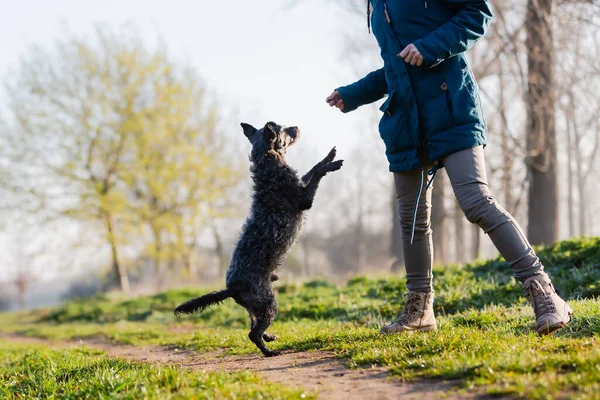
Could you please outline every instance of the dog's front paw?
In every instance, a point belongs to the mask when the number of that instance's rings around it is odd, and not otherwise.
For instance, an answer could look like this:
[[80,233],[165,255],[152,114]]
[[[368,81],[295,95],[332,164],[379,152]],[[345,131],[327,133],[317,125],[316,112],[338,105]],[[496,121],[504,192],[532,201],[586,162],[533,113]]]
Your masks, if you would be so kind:
[[269,351],[264,353],[265,357],[271,357],[278,356],[282,354],[280,351]]
[[333,147],[328,154],[321,162],[325,164],[330,163],[335,159],[336,155],[337,152],[336,147]]
[[323,172],[325,172],[325,173],[334,171],[338,170],[342,167],[343,163],[344,160],[340,160],[332,162],[331,162],[327,164],[323,167]]

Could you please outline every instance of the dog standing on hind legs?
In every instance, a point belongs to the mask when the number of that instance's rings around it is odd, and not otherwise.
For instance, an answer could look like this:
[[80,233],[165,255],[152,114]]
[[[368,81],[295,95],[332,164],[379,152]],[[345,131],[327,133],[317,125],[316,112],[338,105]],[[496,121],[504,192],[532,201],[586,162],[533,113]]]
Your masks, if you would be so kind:
[[257,129],[248,124],[242,123],[243,132],[252,145],[251,160],[251,168],[253,183],[253,197],[251,209],[233,253],[226,276],[226,289],[190,300],[176,308],[174,312],[178,316],[185,313],[201,312],[208,307],[231,297],[248,311],[251,322],[250,340],[268,357],[279,355],[279,352],[268,349],[265,343],[278,338],[266,332],[277,314],[277,305],[271,283],[279,279],[275,272],[283,262],[288,251],[297,239],[301,229],[305,211],[311,208],[320,180],[328,173],[342,168],[343,160],[334,161],[336,153],[335,147],[302,178],[298,178],[296,171],[286,164],[284,157],[289,146],[293,145],[299,138],[299,131],[297,127],[284,127],[269,121],[263,128]]

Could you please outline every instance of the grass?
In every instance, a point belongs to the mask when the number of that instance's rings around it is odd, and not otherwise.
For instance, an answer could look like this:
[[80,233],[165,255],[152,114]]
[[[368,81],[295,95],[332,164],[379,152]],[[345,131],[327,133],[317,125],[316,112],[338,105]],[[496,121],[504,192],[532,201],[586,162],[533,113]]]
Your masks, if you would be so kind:
[[192,372],[172,366],[157,366],[149,364],[130,362],[105,357],[101,351],[83,348],[64,350],[52,350],[39,346],[6,344],[0,340],[0,359],[2,366],[0,373],[0,399],[47,399],[51,398],[72,399],[242,399],[250,398],[265,399],[314,398],[314,396],[295,389],[286,388],[280,385],[266,384],[255,374],[247,372],[228,373],[216,372]]
[[[564,242],[538,251],[560,294],[570,300],[576,316],[568,327],[551,336],[540,337],[532,332],[533,312],[522,297],[520,286],[502,259],[483,261],[462,267],[450,266],[435,270],[436,311],[439,327],[438,331],[425,334],[382,336],[377,332],[381,324],[394,318],[403,301],[401,295],[405,288],[403,279],[393,276],[380,278],[356,277],[340,288],[324,281],[314,281],[301,285],[278,285],[279,316],[270,330],[282,338],[269,346],[279,350],[330,350],[358,365],[379,364],[389,366],[394,374],[405,380],[424,378],[449,378],[462,380],[464,389],[476,388],[490,394],[506,394],[535,399],[559,397],[600,399],[600,242],[600,238],[584,238]],[[256,349],[247,338],[249,323],[245,310],[229,301],[202,314],[177,320],[171,315],[174,306],[204,291],[176,290],[134,300],[102,295],[92,299],[72,301],[53,309],[0,316],[0,330],[53,338],[67,338],[102,335],[111,341],[134,344],[178,345],[202,351],[225,349],[229,354],[255,353]]]

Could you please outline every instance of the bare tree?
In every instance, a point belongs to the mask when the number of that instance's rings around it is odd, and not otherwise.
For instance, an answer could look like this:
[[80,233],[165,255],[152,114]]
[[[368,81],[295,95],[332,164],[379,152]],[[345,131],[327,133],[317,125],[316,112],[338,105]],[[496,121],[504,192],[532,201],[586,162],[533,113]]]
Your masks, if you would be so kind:
[[[554,32],[556,11],[555,2],[551,0],[528,0],[526,18],[528,70],[528,114],[529,118],[527,139],[529,184],[529,227],[528,232],[530,241],[535,244],[550,244],[559,238],[559,208],[557,166],[557,139],[556,134],[555,93],[556,85],[554,72],[556,63],[555,54]],[[599,3],[593,0],[561,0],[558,4],[566,7],[564,13],[570,14],[572,5],[592,6],[597,12],[600,7]],[[578,20],[594,24],[593,20],[580,15]]]
[[[484,100],[490,141],[495,146],[488,146],[489,182],[493,192],[502,194],[502,204],[521,221],[529,220],[529,236],[533,243],[549,243],[557,240],[559,232],[558,213],[559,157],[572,150],[569,179],[572,184],[570,209],[583,210],[571,219],[578,228],[590,222],[581,216],[589,215],[589,177],[594,174],[595,153],[594,118],[584,118],[583,114],[596,115],[597,95],[593,96],[595,80],[588,74],[595,69],[598,76],[597,58],[589,54],[592,38],[600,26],[600,3],[596,0],[508,0],[494,3],[495,19],[488,34],[468,53],[474,73],[478,80]],[[358,61],[377,51],[375,40],[364,32],[355,28],[366,18],[364,0],[333,2],[353,19],[352,32],[348,32],[343,55],[353,54]],[[568,126],[570,134],[569,147],[558,147],[563,130],[557,130],[557,117],[561,124],[563,115],[556,114],[556,93],[563,93],[570,85],[574,91],[576,128],[573,121]],[[445,211],[440,207],[442,191],[438,182],[433,194],[434,212],[433,219],[435,236],[449,229],[443,225]],[[478,257],[481,247],[480,234],[476,234],[473,226],[471,257]],[[572,75],[587,82],[588,94],[580,87],[572,86]],[[583,65],[577,67],[563,61],[577,56]],[[582,41],[585,51],[573,52],[576,41]],[[554,78],[554,69],[561,68],[559,83]],[[558,44],[557,37],[564,34],[569,39]],[[447,242],[447,237],[435,237],[435,243]],[[436,259],[445,254],[444,249],[436,249]],[[575,26],[586,27],[585,33],[577,33]],[[557,61],[553,55],[559,50],[562,58]],[[461,232],[457,218],[454,231]],[[574,22],[572,26],[562,24],[566,20]],[[586,232],[585,228],[576,232]]]
[[460,206],[456,200],[454,207],[453,217],[454,221],[454,236],[455,254],[454,261],[460,264],[464,263],[467,259],[466,254],[466,249],[465,242],[463,239],[465,236],[465,218]]
[[558,209],[557,151],[555,114],[555,89],[554,74],[555,52],[553,38],[554,0],[528,0],[526,21],[528,68],[528,92],[527,105],[528,109],[527,162],[529,177],[529,214],[528,237],[533,244],[551,244],[559,238]]
[[589,178],[593,172],[600,141],[598,129],[600,108],[600,97],[596,88],[600,87],[599,69],[593,61],[600,57],[600,30],[590,25],[580,23],[587,11],[583,7],[572,11],[559,22],[561,27],[556,45],[560,48],[570,48],[569,54],[558,66],[562,79],[556,84],[562,95],[559,100],[557,110],[562,117],[565,134],[567,181],[568,231],[569,235],[584,235],[588,233],[589,203]]
[[[34,49],[22,61],[19,74],[8,82],[6,86],[13,123],[8,130],[6,152],[16,173],[11,186],[12,192],[20,195],[21,201],[30,200],[31,205],[28,211],[52,210],[52,214],[92,221],[103,228],[105,239],[110,248],[112,267],[123,291],[129,291],[128,276],[120,259],[117,245],[116,224],[116,210],[122,206],[121,197],[116,192],[117,178],[128,136],[119,134],[122,121],[120,114],[121,107],[109,108],[113,93],[105,87],[105,79],[112,79],[122,84],[120,61],[115,57],[112,63],[95,53],[81,41],[70,40],[58,43],[55,53]],[[100,47],[106,51],[104,55],[115,49],[109,48],[104,36],[100,35]],[[89,75],[99,72],[93,66],[102,63],[101,71],[105,74],[94,79]],[[132,99],[122,98],[124,103]]]
[[404,264],[404,254],[402,240],[402,233],[398,211],[397,193],[393,185],[392,186],[392,195],[390,203],[391,204],[392,226],[390,245],[390,253],[392,258],[391,267],[391,272],[399,272]]
[[448,260],[448,243],[447,226],[446,222],[449,220],[446,208],[445,201],[447,182],[447,174],[439,174],[432,188],[432,193],[431,228],[433,231],[433,242],[435,258],[436,263],[445,264]]
[[32,205],[26,211],[50,214],[55,218],[69,218],[95,228],[108,247],[113,273],[123,293],[130,290],[129,278],[121,252],[126,248],[146,247],[146,253],[156,264],[159,278],[163,278],[165,269],[188,262],[196,237],[198,221],[203,217],[215,216],[213,205],[225,196],[226,190],[237,182],[240,172],[224,148],[215,127],[218,116],[215,105],[207,101],[205,84],[193,70],[173,61],[164,48],[148,50],[132,28],[116,32],[97,25],[94,37],[85,39],[74,37],[58,40],[54,49],[48,51],[33,49],[24,57],[16,74],[6,82],[11,123],[3,141],[2,155],[9,160],[14,175],[10,180],[10,190],[21,200],[29,200]]

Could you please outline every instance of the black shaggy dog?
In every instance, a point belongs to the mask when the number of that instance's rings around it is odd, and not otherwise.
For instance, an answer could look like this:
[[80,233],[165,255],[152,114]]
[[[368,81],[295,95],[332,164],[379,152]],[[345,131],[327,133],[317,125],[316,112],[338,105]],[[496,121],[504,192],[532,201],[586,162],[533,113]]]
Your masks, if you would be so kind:
[[175,309],[175,314],[200,312],[212,305],[231,297],[249,312],[251,323],[250,339],[267,357],[279,355],[279,352],[269,350],[264,343],[278,338],[266,332],[277,314],[277,305],[271,283],[279,278],[274,272],[283,262],[286,254],[299,235],[303,221],[305,211],[311,208],[319,182],[329,172],[336,171],[342,167],[343,160],[333,161],[337,152],[334,147],[325,158],[314,166],[306,175],[299,179],[296,171],[286,164],[284,157],[288,148],[299,139],[299,131],[297,127],[283,127],[269,121],[262,129],[257,129],[248,124],[242,123],[243,132],[252,144],[251,161],[252,178],[254,183],[252,204],[250,212],[232,256],[226,278],[226,289],[218,292],[213,292],[186,302]]

